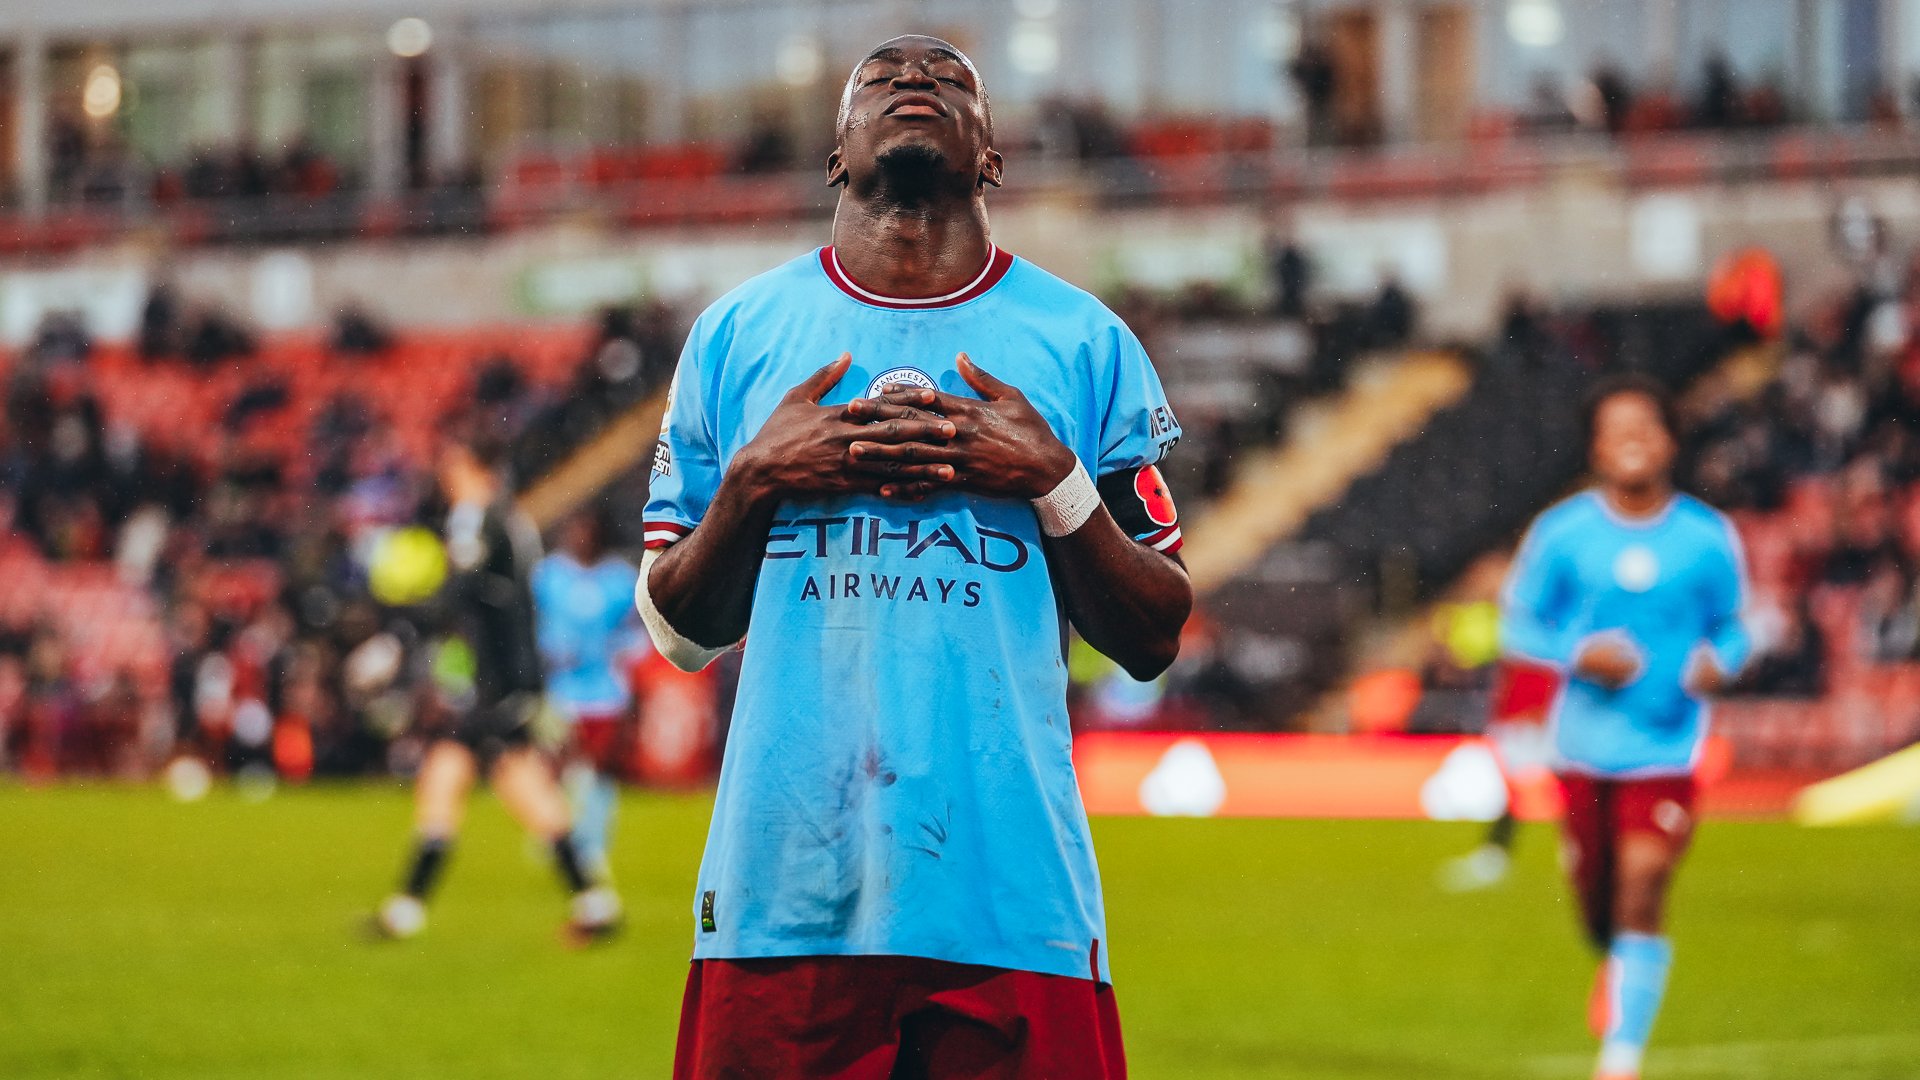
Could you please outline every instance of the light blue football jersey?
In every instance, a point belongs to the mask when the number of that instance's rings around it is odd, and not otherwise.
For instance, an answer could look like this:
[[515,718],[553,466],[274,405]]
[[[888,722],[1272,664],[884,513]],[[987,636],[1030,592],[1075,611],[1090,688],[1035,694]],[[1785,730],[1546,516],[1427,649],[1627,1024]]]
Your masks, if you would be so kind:
[[1704,648],[1730,678],[1744,668],[1753,647],[1742,617],[1746,587],[1743,557],[1735,529],[1724,516],[1691,496],[1676,495],[1662,513],[1645,521],[1625,519],[1610,509],[1600,492],[1589,490],[1555,505],[1537,518],[1520,547],[1507,584],[1502,621],[1503,644],[1508,653],[1566,670],[1588,642],[1601,638],[1619,639],[1640,655],[1642,672],[1631,684],[1614,691],[1575,676],[1566,679],[1549,715],[1557,768],[1606,777],[1683,775],[1694,770],[1709,727],[1708,704],[1685,689],[1684,680],[1695,654]]
[[591,566],[584,566],[565,553],[557,552],[545,556],[534,568],[531,584],[536,610],[538,644],[547,667],[547,696],[569,719],[622,712],[631,702],[631,691],[622,663],[625,653],[643,640],[632,601],[638,570],[627,560],[610,555]]
[[[1063,615],[1034,511],[1027,503],[944,492],[911,506],[862,495],[782,505],[758,575],[734,715],[695,898],[696,958],[896,954],[1079,977],[1109,978],[1101,886],[1071,760]],[[732,456],[756,434],[786,392],[846,351],[853,366],[822,403],[835,406],[901,381],[974,397],[954,366],[958,352],[1022,391],[1096,478],[1153,464],[1181,434],[1143,348],[1121,320],[1088,294],[1002,251],[967,289],[929,301],[892,300],[860,289],[826,247],[752,279],[715,303],[696,322],[677,370],[645,518],[649,544],[668,544],[697,527]],[[1177,523],[1133,534],[1161,551],[1178,544]]]

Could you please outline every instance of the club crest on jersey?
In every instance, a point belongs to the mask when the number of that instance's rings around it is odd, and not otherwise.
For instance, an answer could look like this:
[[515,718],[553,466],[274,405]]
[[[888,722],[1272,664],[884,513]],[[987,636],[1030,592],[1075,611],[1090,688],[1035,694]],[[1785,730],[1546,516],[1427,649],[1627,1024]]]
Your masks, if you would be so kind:
[[871,382],[866,392],[867,398],[876,397],[885,391],[888,387],[900,384],[931,390],[937,390],[937,386],[931,377],[918,369],[910,367],[897,367],[880,373]]
[[1149,465],[1137,471],[1134,481],[1134,492],[1141,501],[1150,520],[1156,525],[1171,526],[1177,522],[1177,513],[1172,497],[1164,480],[1156,466]]
[[1644,545],[1634,544],[1622,550],[1617,556],[1613,566],[1613,572],[1616,583],[1625,590],[1636,593],[1646,592],[1657,583],[1660,572],[1659,560],[1652,550]]

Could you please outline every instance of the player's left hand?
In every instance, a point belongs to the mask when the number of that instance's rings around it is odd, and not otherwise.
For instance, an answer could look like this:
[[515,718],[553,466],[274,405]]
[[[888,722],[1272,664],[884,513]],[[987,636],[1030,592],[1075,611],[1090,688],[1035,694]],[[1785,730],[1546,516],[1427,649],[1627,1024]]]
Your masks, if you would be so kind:
[[1690,662],[1684,682],[1685,688],[1691,694],[1701,697],[1710,697],[1718,694],[1724,690],[1728,681],[1727,677],[1711,654],[1704,650],[1695,654]]
[[955,364],[963,380],[981,396],[979,400],[934,392],[930,401],[920,392],[921,407],[947,417],[958,431],[946,445],[856,443],[850,450],[858,463],[897,460],[904,462],[950,464],[956,471],[950,486],[984,496],[1030,500],[1051,492],[1074,468],[1075,457],[1019,389],[1004,383],[974,364],[966,353],[958,354]]
[[[897,445],[915,449],[875,453],[870,451],[884,445],[861,442],[849,448],[849,465],[856,470],[891,479],[877,490],[881,496],[892,501],[918,503],[945,486],[949,481],[928,479],[898,480],[898,466],[908,463],[936,461],[920,452],[941,448],[931,444],[907,443]],[[842,417],[850,423],[872,424],[895,420],[930,421],[937,418],[930,410],[938,396],[934,390],[894,383],[875,398],[855,398],[844,407]]]

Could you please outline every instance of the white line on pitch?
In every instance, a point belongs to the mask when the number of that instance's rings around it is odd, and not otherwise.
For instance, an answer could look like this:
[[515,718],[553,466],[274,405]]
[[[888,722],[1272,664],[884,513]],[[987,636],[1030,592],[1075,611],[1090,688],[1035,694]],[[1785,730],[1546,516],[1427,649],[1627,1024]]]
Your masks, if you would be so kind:
[[[1795,1064],[1811,1060],[1825,1065],[1850,1064],[1850,1055],[1876,1054],[1910,1049],[1920,1053],[1920,1034],[1883,1034],[1826,1037],[1797,1040],[1776,1040],[1665,1047],[1655,1044],[1648,1052],[1649,1061],[1662,1075],[1709,1074],[1721,1073],[1730,1066]],[[1538,1076],[1574,1075],[1591,1066],[1593,1053],[1546,1055],[1529,1059],[1525,1072]],[[1881,1060],[1877,1057],[1859,1064],[1875,1064]]]

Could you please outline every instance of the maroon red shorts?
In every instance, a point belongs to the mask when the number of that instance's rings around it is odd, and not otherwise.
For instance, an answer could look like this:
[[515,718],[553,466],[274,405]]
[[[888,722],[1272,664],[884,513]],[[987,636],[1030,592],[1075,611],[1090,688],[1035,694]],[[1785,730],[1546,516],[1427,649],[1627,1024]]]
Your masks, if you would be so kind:
[[1675,860],[1685,852],[1693,836],[1697,799],[1697,782],[1690,776],[1613,780],[1572,774],[1558,775],[1566,806],[1563,832],[1568,869],[1578,892],[1589,935],[1597,947],[1605,948],[1613,936],[1614,860],[1620,839],[1631,834],[1651,835],[1668,844]]
[[1123,1080],[1126,1071],[1117,1009],[1111,986],[1084,979],[900,956],[833,957],[693,961],[684,996],[674,1072],[675,1080],[787,1080],[960,1080]]
[[616,714],[584,714],[575,719],[573,731],[575,743],[581,753],[600,771],[611,774],[619,774],[617,754],[623,719],[622,715]]

